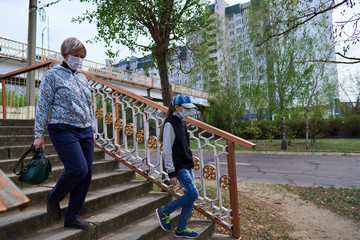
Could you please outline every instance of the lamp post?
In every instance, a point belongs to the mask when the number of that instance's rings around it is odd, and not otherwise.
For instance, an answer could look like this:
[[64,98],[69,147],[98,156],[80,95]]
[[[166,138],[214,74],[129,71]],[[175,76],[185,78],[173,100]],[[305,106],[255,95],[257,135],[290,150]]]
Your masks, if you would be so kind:
[[45,26],[44,29],[42,31],[42,47],[43,49],[43,45],[44,35],[44,31],[46,28]]
[[[28,34],[28,42],[27,47],[28,45],[27,54],[27,65],[29,66],[35,64],[36,52],[36,27],[37,5],[37,0],[29,0],[29,11]],[[27,76],[26,85],[26,104],[29,108],[28,115],[30,118],[34,117],[35,101],[35,76],[34,72],[30,72]]]

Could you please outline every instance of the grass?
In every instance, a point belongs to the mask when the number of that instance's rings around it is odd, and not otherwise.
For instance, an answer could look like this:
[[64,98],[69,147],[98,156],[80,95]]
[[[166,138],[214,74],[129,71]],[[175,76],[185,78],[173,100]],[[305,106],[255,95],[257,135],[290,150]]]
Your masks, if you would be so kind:
[[327,188],[321,187],[300,187],[285,185],[284,188],[290,192],[294,193],[300,196],[302,199],[310,201],[316,204],[317,206],[325,208],[345,217],[351,218],[355,220],[360,222],[360,188],[354,188],[350,189],[346,188],[339,188],[331,187]]
[[[311,145],[309,150],[306,149],[306,143],[305,139],[294,139],[288,147],[286,151],[297,152],[331,152],[354,153],[360,153],[360,139],[318,139],[315,143]],[[248,140],[251,142],[255,143],[256,145],[255,151],[285,151],[281,149],[281,140],[277,139],[272,141],[268,140]],[[251,149],[244,148],[238,145],[235,145],[235,151],[251,151]],[[210,146],[204,146],[206,141],[201,141],[200,143],[204,150],[211,150],[214,148]],[[196,141],[191,141],[191,149],[194,150],[198,148]],[[222,145],[226,145],[225,140],[217,142]],[[210,144],[215,145],[215,141],[210,139]],[[220,151],[220,146],[216,148]]]

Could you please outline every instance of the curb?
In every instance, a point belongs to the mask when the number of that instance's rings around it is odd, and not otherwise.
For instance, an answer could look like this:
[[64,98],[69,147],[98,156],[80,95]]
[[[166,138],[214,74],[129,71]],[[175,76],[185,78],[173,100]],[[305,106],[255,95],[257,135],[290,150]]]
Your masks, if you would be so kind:
[[273,155],[292,155],[311,156],[309,155],[316,156],[345,156],[360,157],[360,153],[355,153],[335,152],[292,152],[272,151],[236,151],[236,154],[242,154],[240,153],[250,154],[254,154]]

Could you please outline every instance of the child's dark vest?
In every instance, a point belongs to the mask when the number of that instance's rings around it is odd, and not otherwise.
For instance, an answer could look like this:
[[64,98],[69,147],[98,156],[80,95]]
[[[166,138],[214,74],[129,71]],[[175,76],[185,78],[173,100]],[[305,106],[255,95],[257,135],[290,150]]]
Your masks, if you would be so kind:
[[175,132],[176,137],[175,138],[174,143],[172,147],[172,154],[174,166],[176,170],[179,169],[183,168],[190,169],[194,167],[194,164],[192,158],[192,153],[189,146],[189,137],[187,132],[187,128],[185,124],[179,117],[172,115],[167,118],[165,122],[169,122],[172,126]]

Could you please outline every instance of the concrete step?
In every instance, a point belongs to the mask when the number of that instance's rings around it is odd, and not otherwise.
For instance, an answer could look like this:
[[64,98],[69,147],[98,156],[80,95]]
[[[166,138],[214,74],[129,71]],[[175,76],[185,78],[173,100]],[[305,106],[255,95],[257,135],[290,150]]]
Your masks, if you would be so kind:
[[[200,240],[207,240],[212,239],[212,236],[215,231],[215,223],[211,221],[207,220],[193,220],[188,223],[188,227],[199,234],[198,238],[195,239]],[[170,235],[167,239],[171,240],[188,239],[188,238],[175,237],[174,232],[173,230]]]
[[[119,170],[119,169],[112,172],[95,174],[94,173],[92,180],[89,191],[93,191],[112,186],[120,184],[124,184],[130,181],[135,178],[135,173],[130,170]],[[55,181],[53,182],[45,183],[41,185],[33,186],[28,184],[27,187],[22,189],[23,193],[27,195],[31,200],[27,208],[28,209],[35,208],[39,205],[44,204],[45,197],[55,185],[56,183]],[[9,211],[16,212],[21,211],[17,208],[13,209],[9,210],[5,213],[8,214]],[[4,213],[0,213],[0,218]]]
[[[0,147],[0,161],[8,159],[20,159],[20,157],[31,147],[31,143],[30,145],[21,145],[4,147]],[[52,155],[57,153],[55,149],[52,144],[45,144],[45,148],[44,152],[45,156]],[[105,158],[105,154],[100,150],[95,147],[94,153],[96,158],[101,158],[101,159]],[[32,155],[31,154],[30,152],[28,156]]]
[[[118,177],[117,173],[119,169],[114,166],[114,161],[108,160],[105,160],[101,161],[95,161],[93,164],[93,174],[106,174],[106,172],[110,172],[109,173],[114,175],[112,179],[109,179],[107,184],[112,184],[112,181],[117,181],[119,176]],[[52,182],[56,182],[60,177],[63,174],[64,170],[63,166],[56,166],[52,168],[52,172],[49,174],[49,178],[41,185],[47,185]],[[13,173],[7,175],[18,187],[22,189],[32,187],[36,187],[36,185],[29,185],[29,184],[18,181],[18,176]],[[106,185],[102,186],[106,188]],[[111,172],[108,171],[110,170]]]
[[[133,171],[119,169],[115,160],[105,160],[105,155],[101,150],[95,149],[94,156],[94,166],[92,182],[83,208],[80,214],[81,219],[95,223],[90,229],[83,231],[63,227],[63,218],[59,221],[52,221],[46,212],[45,197],[54,186],[63,171],[63,166],[48,136],[45,136],[45,155],[52,162],[53,170],[48,181],[41,185],[35,186],[19,183],[16,176],[12,174],[12,170],[18,160],[30,146],[34,138],[34,120],[4,120],[0,119],[0,169],[7,173],[31,200],[29,206],[22,211],[15,209],[0,214],[0,239],[104,239],[150,239],[162,240],[174,238],[174,231],[168,233],[161,229],[155,214],[155,209],[168,203],[172,199],[170,194],[150,192],[153,185],[148,181],[134,181],[135,174]],[[214,223],[206,221],[189,221],[189,227],[201,234],[199,239],[210,239],[214,231]],[[171,214],[171,221],[173,230],[176,226],[180,211]],[[60,203],[63,215],[67,207],[68,196]],[[31,160],[31,153],[25,162]]]
[[[31,146],[31,145],[34,141],[34,135],[0,135],[0,147],[5,147],[19,145],[27,145]],[[45,144],[51,144],[51,141],[49,136],[47,135],[43,137],[45,137]]]
[[[0,126],[0,135],[30,135],[34,136],[34,127],[33,125],[31,126]],[[47,134],[47,130],[46,129],[45,134]]]
[[[118,226],[120,221],[124,224],[146,212],[149,208],[163,204],[171,197],[167,194],[146,194],[152,189],[152,184],[148,182],[138,181],[134,181],[127,184],[113,186],[95,191],[90,191],[87,196],[85,203],[80,215],[82,219],[87,219],[93,222],[108,222],[107,218],[114,219],[111,224],[105,226],[111,229],[113,225]],[[1,216],[0,221],[0,239],[24,239],[24,235],[31,235],[29,239],[43,239],[39,231],[53,231],[55,227],[57,232],[69,232],[69,229],[63,228],[63,218],[58,221],[54,221],[46,214],[46,206],[45,204],[36,208],[32,208],[22,212],[16,213],[8,213]],[[67,205],[66,200],[60,205],[63,214],[66,209]],[[129,206],[136,206],[134,212],[129,211]],[[119,211],[123,212],[122,216],[118,216]],[[97,219],[91,219],[91,216],[95,216]],[[108,229],[105,229],[105,232],[109,233]],[[140,196],[144,196],[146,197],[138,198]],[[59,239],[56,237],[50,239]],[[81,238],[84,239],[91,239],[89,238]],[[140,209],[141,203],[143,205]]]
[[25,120],[9,119],[0,119],[0,126],[34,126],[34,122],[36,122],[33,120]]
[[[10,159],[0,160],[0,169],[8,175],[14,174],[13,173],[13,169],[20,158],[16,159]],[[63,166],[63,164],[59,158],[57,154],[53,154],[44,156],[50,161],[53,168],[53,169],[57,167],[58,166]],[[102,161],[107,161],[109,160],[105,160],[105,155],[102,151],[98,150],[97,150],[95,151],[94,152],[94,162],[104,160]],[[32,160],[31,152],[26,159],[25,157],[24,164],[25,165]],[[117,161],[114,160],[110,161],[113,163],[114,169],[119,167]],[[20,171],[20,165],[17,170],[17,172]]]
[[[0,147],[0,158],[1,160],[10,159],[18,159],[31,147],[32,141],[30,144],[24,145],[8,146],[4,147]],[[45,144],[45,148],[44,152],[45,156],[48,155],[56,154],[56,151],[52,144]],[[31,153],[30,152],[28,156],[30,156]]]
[[[8,174],[9,174],[13,173],[13,169],[17,162],[18,162],[19,158],[17,159],[12,159],[0,160],[0,169],[4,172]],[[45,154],[46,158],[51,162],[53,168],[54,167],[59,166],[63,166],[63,165],[57,154],[53,154],[49,155]],[[104,160],[104,156],[105,154],[101,151],[97,149],[94,152],[94,161],[99,160]],[[30,153],[26,159],[25,157],[24,164],[24,165],[30,161],[32,157]],[[114,165],[117,169],[118,166],[116,161],[114,159],[113,161]],[[20,168],[20,166],[18,170],[19,172]]]
[[[142,218],[133,224],[132,224],[120,229],[114,233],[105,236],[101,240],[130,240],[128,239],[137,240],[157,240],[161,239],[164,240],[171,239],[175,239],[174,233],[174,229],[176,228],[180,214],[180,210],[179,210],[171,214],[171,223],[172,231],[168,232],[164,231],[160,226],[158,219],[155,213],[148,216]],[[207,221],[189,220],[188,227],[200,234],[197,239],[204,240],[210,239],[211,236],[215,229],[215,225],[212,221]],[[186,239],[184,238],[175,238],[178,239]]]

